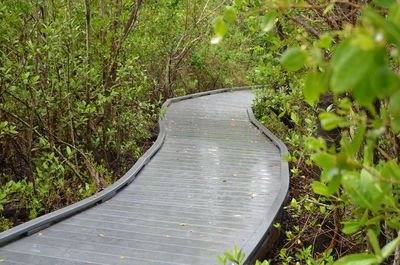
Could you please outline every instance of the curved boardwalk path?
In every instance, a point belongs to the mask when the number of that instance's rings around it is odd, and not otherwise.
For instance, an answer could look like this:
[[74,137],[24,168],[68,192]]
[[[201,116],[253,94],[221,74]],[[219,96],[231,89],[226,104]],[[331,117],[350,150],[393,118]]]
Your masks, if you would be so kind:
[[0,248],[0,264],[76,265],[81,264],[141,264],[145,265],[162,264],[213,265],[218,263],[216,256],[236,245],[254,258],[264,236],[282,202],[275,200],[282,196],[281,155],[279,149],[249,121],[247,110],[254,96],[250,91],[236,91],[194,98],[172,103],[166,114],[166,137],[163,145],[159,151],[137,176],[133,182],[110,200],[77,214],[32,235],[7,244]]

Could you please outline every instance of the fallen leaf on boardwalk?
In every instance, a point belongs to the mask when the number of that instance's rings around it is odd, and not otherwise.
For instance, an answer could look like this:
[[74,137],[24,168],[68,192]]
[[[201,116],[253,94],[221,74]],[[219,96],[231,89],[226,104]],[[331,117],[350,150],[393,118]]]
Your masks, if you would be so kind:
[[106,236],[103,234],[98,234],[98,236],[102,237]]
[[220,230],[217,230],[218,233],[222,233],[224,231]]
[[274,168],[280,168],[280,165],[276,165],[274,166],[272,167]]
[[234,217],[240,217],[242,215],[238,214],[235,214]]
[[180,226],[185,226],[189,225],[185,223],[181,223],[181,224],[178,225]]
[[165,235],[165,237],[170,238],[172,236],[168,235]]
[[124,259],[125,257],[124,256],[120,256],[120,259]]
[[4,262],[6,260],[4,259],[0,259],[0,262]]

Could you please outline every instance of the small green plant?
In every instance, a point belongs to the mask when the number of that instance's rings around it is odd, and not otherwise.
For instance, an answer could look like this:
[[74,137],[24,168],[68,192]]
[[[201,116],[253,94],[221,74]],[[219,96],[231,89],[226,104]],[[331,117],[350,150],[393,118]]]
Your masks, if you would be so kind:
[[236,245],[234,245],[233,249],[231,252],[227,251],[223,253],[223,257],[219,256],[217,256],[218,260],[223,264],[226,264],[228,260],[229,261],[233,263],[238,265],[242,263],[244,261],[245,257],[245,253],[243,253],[241,249],[239,250],[238,250]]
[[[241,265],[245,258],[245,253],[243,253],[241,249],[239,250],[238,250],[236,245],[234,245],[233,249],[231,252],[227,251],[223,253],[223,257],[219,256],[217,256],[217,257],[220,262],[221,263],[225,265],[228,261],[232,262],[232,265]],[[255,264],[256,265],[270,265],[270,262],[266,260],[265,260],[262,262],[261,262],[257,260]]]
[[256,265],[270,265],[270,262],[266,260],[265,260],[262,262],[261,262],[257,260],[255,264]]

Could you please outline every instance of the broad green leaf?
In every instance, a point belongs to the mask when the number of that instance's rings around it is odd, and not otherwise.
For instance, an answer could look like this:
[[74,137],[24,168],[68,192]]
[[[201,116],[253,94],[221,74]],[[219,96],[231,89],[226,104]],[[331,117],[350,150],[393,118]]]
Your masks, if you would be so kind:
[[375,185],[375,180],[369,173],[362,169],[361,173],[355,172],[349,172],[344,175],[343,180],[343,184],[347,193],[348,193],[354,202],[360,207],[364,209],[368,209],[376,213],[380,209],[382,201],[383,195],[382,191]]
[[318,153],[313,156],[313,159],[317,165],[321,167],[323,171],[321,175],[321,180],[326,181],[331,181],[339,172],[339,170],[336,164],[336,156],[325,153]]
[[[331,80],[331,85],[334,92],[339,94],[353,89],[359,85],[361,81],[368,77],[372,70],[375,66],[375,53],[372,51],[365,51],[361,49],[350,44],[350,41],[343,41],[339,46],[332,59],[333,73]],[[366,95],[369,91],[363,91]]]
[[323,150],[325,151],[327,147],[326,144],[325,140],[322,138],[309,138],[311,139],[307,139],[307,143],[310,148],[315,150],[318,151]]
[[277,17],[276,12],[268,12],[262,17],[261,24],[261,29],[266,32],[271,30],[274,27],[275,23],[276,15]]
[[318,42],[318,46],[321,48],[325,48],[326,49],[330,47],[332,43],[333,39],[332,38],[329,34],[322,34]]
[[313,181],[312,183],[313,191],[317,194],[319,194],[325,196],[330,196],[327,186],[323,183],[318,181]]
[[356,47],[361,49],[363,51],[369,51],[375,49],[377,45],[376,39],[374,38],[375,36],[371,33],[367,31],[361,31],[354,35],[352,38],[351,44]]
[[234,22],[236,19],[236,10],[232,7],[231,6],[227,6],[223,14],[223,18],[227,21],[230,22]]
[[396,247],[400,246],[400,236],[390,242],[382,248],[382,257],[385,258],[389,257],[394,251],[396,248]]
[[346,234],[351,234],[357,232],[361,227],[360,223],[357,221],[350,221],[346,222],[343,222],[344,226],[342,231]]
[[354,98],[358,105],[367,107],[369,111],[370,110],[373,109],[373,103],[377,97],[377,95],[376,90],[372,89],[371,84],[367,76],[366,77],[359,81],[357,85],[353,88],[353,90],[352,94]]
[[324,130],[332,130],[340,126],[344,126],[348,125],[348,121],[344,118],[338,116],[334,113],[330,112],[324,112],[319,114],[319,118],[321,122],[321,125]]
[[333,264],[334,265],[373,265],[378,264],[378,260],[374,255],[365,253],[361,253],[363,254],[355,254],[346,256],[340,259]]
[[386,178],[396,180],[400,180],[400,166],[398,165],[396,160],[392,160],[387,162],[386,162],[380,171],[383,177],[384,176]]
[[284,52],[281,58],[281,62],[282,64],[287,70],[292,71],[296,71],[302,68],[306,62],[307,57],[305,51],[304,51],[299,48],[290,48]]
[[346,152],[339,152],[341,153],[337,153],[336,156],[337,166],[341,169],[347,170],[349,171],[355,169],[353,165],[348,162],[351,161],[350,158]]
[[332,177],[328,184],[328,194],[330,194],[330,195],[338,193],[340,185],[341,185],[341,179],[342,179],[341,175],[336,175]]
[[226,35],[228,28],[227,30],[227,26],[223,18],[224,17],[218,17],[214,22],[214,33],[218,36],[222,37]]
[[372,208],[369,210],[375,210],[375,211],[379,210],[382,203],[382,199],[384,195],[378,184],[376,184],[376,177],[372,176],[370,173],[365,170],[362,170],[360,176],[360,180],[359,191],[362,192],[366,199],[372,204]]
[[399,77],[388,67],[381,67],[375,70],[370,77],[370,81],[371,87],[375,92],[374,92],[379,98],[383,98],[391,96],[400,86]]
[[400,46],[400,27],[395,23],[389,20],[390,21],[386,21],[385,26],[385,31],[387,38],[389,42],[398,46]]
[[303,88],[303,94],[306,102],[310,104],[312,104],[316,102],[320,96],[322,94],[326,92],[328,88],[328,87],[324,85],[321,81],[322,81],[322,73],[315,72],[313,71],[314,72],[309,72],[306,77]]
[[336,160],[335,156],[330,154],[324,153],[318,153],[313,156],[313,160],[317,163],[317,165],[323,168],[324,169],[329,168],[336,167]]

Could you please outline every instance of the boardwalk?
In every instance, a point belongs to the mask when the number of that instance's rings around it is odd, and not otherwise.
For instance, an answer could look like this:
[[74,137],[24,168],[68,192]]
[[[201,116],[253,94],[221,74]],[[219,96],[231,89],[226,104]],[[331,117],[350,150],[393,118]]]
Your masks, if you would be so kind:
[[143,265],[162,264],[213,265],[218,263],[216,256],[236,245],[248,254],[255,253],[267,230],[266,223],[271,222],[282,202],[282,192],[286,193],[282,186],[281,159],[280,150],[259,130],[249,120],[247,109],[251,104],[254,95],[249,91],[237,91],[194,98],[173,103],[167,110],[165,119],[166,137],[161,148],[146,166],[142,169],[133,182],[109,200],[66,219],[32,235],[7,244],[0,248],[0,264],[76,265],[81,264],[139,264]]

